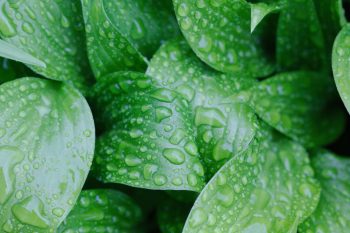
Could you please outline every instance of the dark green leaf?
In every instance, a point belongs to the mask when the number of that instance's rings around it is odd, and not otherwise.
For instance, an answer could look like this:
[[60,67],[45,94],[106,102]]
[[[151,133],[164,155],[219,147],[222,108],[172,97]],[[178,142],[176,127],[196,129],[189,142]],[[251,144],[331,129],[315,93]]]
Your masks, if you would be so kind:
[[143,71],[146,69],[147,57],[151,57],[158,48],[162,41],[174,37],[178,32],[175,18],[171,6],[168,1],[148,0],[149,1],[137,0],[130,1],[122,0],[118,1],[96,0],[82,0],[87,36],[88,49],[90,62],[97,78],[116,71],[125,70]]
[[64,219],[73,206],[86,179],[92,160],[94,148],[94,124],[90,110],[84,98],[73,88],[55,81],[43,80],[36,78],[24,78],[2,84],[0,88],[0,213],[0,226],[7,232],[52,232]]
[[273,71],[274,66],[270,58],[269,51],[264,50],[262,43],[261,33],[256,31],[251,35],[251,27],[255,28],[254,26],[259,20],[255,19],[251,20],[253,10],[257,8],[251,6],[251,4],[243,0],[215,0],[211,1],[199,0],[173,0],[176,13],[180,27],[189,44],[196,54],[205,62],[212,67],[220,71],[232,73],[232,72],[245,73],[250,72],[255,76],[259,76],[263,70]]
[[338,35],[333,47],[332,61],[332,65],[335,82],[337,86],[338,91],[349,113],[350,111],[350,59],[349,61],[350,52],[349,48],[350,44],[350,26],[348,23]]
[[319,70],[325,68],[326,57],[324,40],[319,20],[318,19],[315,7],[313,0],[294,0],[292,1],[288,1],[288,6],[281,11],[278,24],[277,39],[277,64],[280,70],[287,71],[285,70],[304,69]]
[[344,128],[345,118],[343,111],[333,103],[334,90],[333,83],[320,74],[311,72],[298,71],[296,72],[282,73],[259,83],[253,87],[248,91],[251,96],[250,103],[260,117],[270,125],[286,135],[308,147],[313,147],[327,144],[333,142],[342,132]]
[[32,73],[27,67],[22,64],[21,63],[6,59],[0,58],[0,84],[1,84],[8,81],[14,80],[14,79],[26,76],[28,76],[32,75]]
[[296,232],[298,224],[311,214],[317,206],[320,188],[313,176],[313,171],[309,164],[308,156],[303,147],[284,138],[278,137],[268,140],[266,135],[260,135],[246,151],[235,156],[221,168],[203,190],[195,203],[185,225],[183,233],[208,232],[241,232],[278,233],[285,232],[292,233]]
[[133,200],[123,193],[113,190],[86,190],[81,192],[77,203],[65,220],[60,226],[57,233],[73,233],[82,231],[85,233],[104,233],[109,232],[128,233],[137,232],[136,227],[141,219],[141,212],[139,207],[135,204]]
[[73,84],[80,89],[86,85],[86,79],[89,74],[88,69],[87,58],[85,50],[85,41],[83,23],[79,0],[68,1],[54,0],[43,1],[31,0],[24,1],[22,0],[14,1],[0,0],[1,15],[0,18],[0,34],[3,39],[45,63],[46,68],[42,68],[37,66],[30,66],[33,70],[49,78],[56,80],[65,81]]
[[304,233],[316,233],[320,232],[325,233],[347,233],[350,228],[350,211],[349,213],[350,205],[350,160],[347,158],[341,158],[327,151],[318,151],[314,157],[312,157],[312,164],[316,172],[316,176],[320,182],[322,189],[320,201],[318,206],[314,213],[301,225],[299,232]]

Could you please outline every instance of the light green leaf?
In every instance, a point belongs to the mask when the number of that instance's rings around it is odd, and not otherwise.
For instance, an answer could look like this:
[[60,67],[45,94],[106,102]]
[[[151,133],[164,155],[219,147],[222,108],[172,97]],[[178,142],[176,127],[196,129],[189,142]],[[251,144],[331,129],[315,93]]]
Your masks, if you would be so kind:
[[234,157],[221,168],[203,190],[194,205],[184,227],[183,233],[210,232],[254,232],[265,233],[296,232],[296,226],[312,213],[317,205],[320,191],[320,187],[313,177],[313,171],[309,164],[308,156],[303,147],[279,136],[269,140],[267,135],[260,135],[247,150]]
[[341,31],[338,35],[334,43],[332,57],[332,65],[335,82],[339,93],[349,113],[350,111],[350,62],[349,58],[350,54],[349,48],[350,44],[350,24],[347,24]]
[[0,0],[1,15],[0,18],[0,36],[9,43],[39,60],[45,63],[46,68],[35,66],[30,66],[34,71],[51,79],[68,82],[73,84],[80,89],[84,89],[87,83],[89,75],[89,70],[85,48],[85,41],[83,23],[80,4],[79,0],[67,1],[56,0],[40,1],[35,0],[19,1],[14,1]]
[[5,232],[47,232],[54,231],[67,215],[77,199],[89,171],[93,156],[95,135],[93,119],[88,105],[83,97],[73,88],[55,81],[43,80],[36,78],[24,78],[5,83],[0,86],[0,177],[0,225]]
[[89,59],[96,77],[99,78],[110,73],[122,70],[145,71],[147,64],[147,58],[151,57],[163,41],[173,37],[178,33],[176,22],[169,0],[164,1],[152,0],[147,1],[137,0],[130,1],[122,0],[118,1],[96,0],[82,0],[86,28]]
[[281,73],[263,81],[253,87],[249,90],[250,100],[252,107],[261,118],[273,127],[284,134],[308,147],[312,147],[329,144],[335,140],[343,131],[345,123],[345,117],[341,107],[334,105],[335,93],[332,82],[322,75],[317,73],[300,71],[295,72]]
[[157,210],[157,219],[159,227],[162,233],[181,233],[185,223],[187,217],[190,211],[191,207],[191,205],[180,203],[182,202],[177,202],[171,199],[165,199],[164,201],[160,202],[159,206]]
[[350,214],[349,210],[350,206],[350,160],[347,158],[341,158],[327,151],[318,151],[314,157],[312,157],[312,164],[316,172],[316,176],[320,182],[322,189],[320,201],[318,206],[314,213],[300,226],[299,231],[301,233],[315,233],[319,232],[326,233],[347,233],[350,228]]
[[[244,0],[205,1],[203,0],[192,1],[194,0],[173,0],[176,14],[181,29],[189,44],[199,58],[212,67],[220,71],[230,73],[245,73],[249,72],[256,77],[267,75],[262,73],[263,70],[268,73],[273,72],[274,66],[270,53],[270,50],[266,48],[266,43],[260,29],[251,34],[251,4]],[[268,28],[270,35],[272,27]],[[253,24],[256,20],[253,18]],[[271,40],[266,41],[271,42]]]
[[279,18],[277,34],[277,64],[279,69],[283,71],[289,70],[302,69],[314,70],[318,71],[326,68],[326,55],[325,44],[319,20],[317,16],[315,5],[313,0],[295,0],[291,1],[288,1],[288,6],[281,11]]
[[110,130],[98,139],[96,149],[96,162],[94,166],[94,174],[101,180],[105,182],[115,182],[150,189],[167,189],[200,191],[204,185],[204,169],[201,163],[194,139],[194,131],[188,108],[188,103],[177,93],[171,90],[163,88],[154,88],[151,78],[140,73],[126,72],[120,72],[104,76],[96,85],[94,98],[102,112],[102,119],[106,119],[106,123],[111,123]]
[[42,68],[46,68],[46,64],[42,61],[25,52],[9,43],[5,41],[0,39],[0,56],[6,58],[25,63],[29,65],[38,66]]
[[132,232],[136,232],[136,227],[141,219],[141,210],[130,197],[120,192],[113,190],[86,190],[81,192],[78,200],[74,208],[60,226],[57,232],[60,233],[69,233],[80,232],[83,228],[85,233],[108,232],[128,233]]
[[246,105],[239,103],[238,99],[231,98],[231,96],[254,85],[256,82],[248,77],[241,76],[225,75],[209,68],[202,63],[195,55],[184,41],[180,40],[175,40],[166,44],[160,48],[151,61],[147,72],[153,79],[157,86],[175,91],[184,97],[189,103],[190,110],[189,111],[195,125],[197,147],[207,169],[207,177],[209,178],[227,161],[234,155],[247,148],[254,136],[256,129],[255,125],[256,121],[256,117],[252,110]]

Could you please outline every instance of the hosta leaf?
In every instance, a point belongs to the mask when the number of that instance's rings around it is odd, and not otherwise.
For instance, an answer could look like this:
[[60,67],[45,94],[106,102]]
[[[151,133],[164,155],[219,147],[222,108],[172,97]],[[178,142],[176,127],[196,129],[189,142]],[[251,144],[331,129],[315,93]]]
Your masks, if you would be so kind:
[[0,56],[6,58],[25,63],[29,65],[38,66],[44,68],[46,68],[46,64],[42,61],[25,52],[9,43],[3,40],[0,40]]
[[350,61],[349,59],[350,53],[349,49],[350,45],[350,26],[348,23],[341,31],[338,35],[335,42],[333,47],[332,60],[332,65],[335,82],[339,93],[349,113],[350,111],[350,68],[349,70]]
[[272,13],[273,12],[280,10],[285,6],[284,1],[278,0],[280,1],[272,2],[273,3],[266,2],[262,2],[251,4],[251,32],[253,32],[258,25],[267,15]]
[[[205,62],[212,67],[223,72],[245,72],[250,72],[255,76],[259,76],[260,72],[268,67],[271,73],[273,65],[268,51],[264,49],[262,36],[257,27],[251,35],[251,4],[243,0],[218,0],[211,1],[197,0],[173,0],[176,14],[181,29],[189,44],[196,54]],[[255,21],[253,20],[253,26]]]
[[301,146],[286,139],[279,137],[267,141],[265,136],[260,136],[246,151],[235,156],[221,168],[203,190],[194,205],[184,227],[183,233],[208,232],[254,232],[265,233],[296,232],[297,225],[312,213],[318,202],[320,189],[316,181],[312,176],[313,171],[309,164],[307,153]]
[[335,140],[343,132],[345,119],[343,111],[333,103],[334,90],[333,83],[320,74],[311,72],[298,71],[292,72],[282,73],[263,81],[253,87],[248,91],[251,96],[250,102],[257,113],[262,119],[279,131],[308,147],[312,147],[327,144]]
[[315,5],[322,30],[325,41],[325,45],[327,50],[327,58],[330,58],[333,44],[336,37],[342,26],[346,24],[345,12],[342,5],[343,1],[341,0],[314,0]]
[[168,88],[179,93],[189,102],[191,115],[195,124],[196,136],[196,143],[202,158],[207,168],[208,177],[210,177],[233,155],[247,148],[255,134],[255,126],[256,118],[252,110],[246,105],[239,103],[234,103],[239,101],[231,98],[230,95],[235,95],[238,91],[246,89],[254,85],[255,81],[247,77],[235,77],[231,75],[224,75],[209,68],[202,63],[195,55],[184,41],[180,40],[174,40],[164,45],[155,55],[151,61],[148,69],[147,74],[154,77],[154,81],[159,86],[163,88]]
[[32,75],[32,73],[27,67],[22,64],[21,63],[6,59],[2,58],[0,58],[0,84],[4,83],[5,82],[13,80],[16,78],[25,77],[23,76],[28,76]]
[[347,158],[341,158],[327,151],[318,151],[314,157],[312,157],[312,164],[316,172],[316,178],[320,181],[322,189],[320,200],[317,208],[311,216],[303,223],[298,231],[302,233],[315,233],[319,232],[326,233],[345,233],[349,231],[350,227],[350,214],[349,210],[350,206],[350,160]]
[[43,1],[29,0],[25,1],[21,0],[15,1],[0,0],[1,15],[0,18],[0,34],[3,39],[36,58],[45,63],[46,68],[35,66],[29,66],[35,71],[51,79],[73,83],[76,87],[81,88],[86,85],[87,79],[89,72],[86,55],[83,23],[79,0],[67,1],[53,0]]
[[82,230],[87,233],[99,233],[112,232],[125,233],[136,232],[136,227],[141,219],[141,209],[135,204],[133,200],[123,193],[113,190],[86,190],[81,192],[78,201],[73,209],[58,229],[58,233],[68,233],[81,232]]
[[87,36],[89,59],[95,74],[99,78],[110,73],[122,70],[144,71],[146,68],[146,59],[151,56],[158,48],[163,40],[171,38],[177,34],[177,27],[175,18],[169,0],[162,1],[152,0],[147,1],[139,0],[128,1],[124,0],[113,1],[101,0],[82,0]]
[[325,46],[322,32],[313,0],[300,0],[298,1],[289,1],[288,7],[281,11],[278,24],[277,37],[277,62],[279,69],[285,71],[285,70],[304,69],[319,70],[324,68],[326,60]]
[[84,183],[92,161],[94,146],[94,124],[90,110],[84,98],[73,88],[55,81],[43,80],[36,78],[24,78],[5,83],[0,86],[0,213],[0,226],[6,232],[52,232],[66,216],[73,206]]
[[191,207],[191,205],[180,203],[170,199],[165,199],[165,200],[161,202],[158,208],[157,213],[157,219],[159,226],[160,229],[162,233],[181,233],[185,223],[187,217],[190,211]]
[[164,88],[153,88],[151,78],[142,74],[129,72],[112,73],[102,78],[95,88],[95,98],[100,101],[99,106],[104,107],[104,115],[109,115],[113,123],[109,131],[98,139],[96,149],[96,160],[94,171],[98,178],[106,182],[114,182],[151,189],[167,189],[200,191],[204,184],[204,170],[199,158],[197,147],[194,140],[194,131],[187,103],[178,93]]

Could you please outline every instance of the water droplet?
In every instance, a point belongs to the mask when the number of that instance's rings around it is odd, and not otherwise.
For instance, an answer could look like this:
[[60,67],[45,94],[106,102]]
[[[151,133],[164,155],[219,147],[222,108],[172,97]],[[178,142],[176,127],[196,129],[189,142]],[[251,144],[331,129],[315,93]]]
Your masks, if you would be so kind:
[[234,198],[234,194],[230,188],[231,187],[225,186],[221,188],[220,188],[217,194],[217,198],[220,204],[226,207],[228,207],[232,205]]
[[201,107],[197,107],[196,110],[195,118],[195,122],[196,126],[203,125],[209,125],[215,127],[224,127],[225,123],[225,117],[223,113],[219,110],[215,108],[209,108]]
[[125,158],[125,163],[129,166],[134,167],[132,166],[136,166],[142,163],[142,160],[136,156],[132,155],[127,155]]
[[63,15],[61,18],[61,24],[64,28],[68,28],[70,25],[69,20]]
[[8,220],[3,226],[3,230],[6,232],[11,233],[9,232],[13,232],[13,227],[12,223]]
[[190,218],[189,223],[192,227],[196,227],[204,223],[207,219],[207,215],[205,211],[201,208],[198,208],[192,211]]
[[169,149],[164,149],[163,154],[164,157],[170,162],[174,164],[179,165],[183,164],[185,160],[185,155],[181,150],[173,148],[167,148]]
[[3,5],[1,10],[0,19],[0,31],[1,35],[2,35],[7,38],[12,37],[15,35],[16,35],[15,25],[12,21],[7,12],[5,9],[5,5]]
[[197,0],[196,2],[196,6],[199,8],[203,8],[206,7],[206,3],[205,0]]
[[183,184],[183,182],[181,178],[177,177],[172,180],[172,184],[177,185],[175,186],[179,186]]
[[233,155],[233,149],[231,144],[227,142],[223,139],[220,139],[215,146],[213,150],[213,157],[215,161],[218,161],[229,158]]
[[44,206],[41,200],[36,197],[32,196],[30,196],[21,202],[16,204],[12,207],[12,211],[15,217],[24,224],[26,224],[34,226],[40,228],[47,228],[48,226],[48,222],[46,218],[43,216],[45,216],[44,211]]
[[143,175],[145,179],[151,179],[154,173],[157,172],[158,168],[158,166],[153,164],[146,164],[144,167],[143,171]]
[[171,143],[175,145],[179,144],[182,139],[186,136],[186,132],[182,129],[176,129],[170,138],[169,142],[170,140],[170,144]]
[[172,117],[172,110],[166,107],[160,106],[162,107],[157,107],[155,111],[156,111],[156,121],[159,122],[160,122],[166,118],[170,117],[171,115]]
[[176,93],[170,90],[163,88],[159,88],[161,89],[158,89],[151,94],[152,97],[160,101],[165,102],[172,103],[176,96]]
[[309,184],[305,183],[301,185],[300,184],[299,190],[300,194],[304,195],[305,197],[310,198],[316,193],[317,193],[317,191],[315,187]]
[[24,154],[18,149],[14,147],[7,146],[3,146],[1,147],[0,148],[0,162],[1,160],[0,167],[0,204],[4,204],[9,197],[12,193],[16,176],[13,169],[19,163],[24,159]]
[[178,8],[177,11],[178,15],[183,16],[181,17],[187,16],[187,15],[189,12],[189,8],[186,3],[181,3]]
[[90,204],[90,199],[86,197],[81,197],[79,202],[82,207],[88,207]]
[[182,85],[176,88],[176,91],[182,95],[188,102],[192,101],[193,97],[194,99],[195,92],[193,88],[185,84],[183,85]]
[[53,215],[54,215],[58,217],[62,217],[65,212],[62,208],[54,208],[52,211]]
[[140,39],[144,37],[146,33],[146,28],[143,21],[140,18],[136,18],[132,23],[130,34],[133,39]]
[[185,145],[185,151],[191,155],[195,156],[196,155],[198,154],[198,149],[195,143],[191,141],[189,142]]
[[207,53],[211,51],[212,45],[213,45],[211,37],[204,35],[202,35],[199,40],[198,43],[198,49],[203,52]]
[[164,185],[167,181],[167,178],[163,175],[159,174],[155,174],[157,175],[154,175],[154,183],[159,186],[160,186]]
[[187,177],[188,184],[193,187],[197,185],[198,181],[196,175],[192,174],[188,174]]
[[34,29],[32,25],[27,22],[24,22],[22,26],[23,31],[24,31],[29,34],[30,34],[34,33]]
[[84,134],[86,137],[90,137],[92,133],[91,130],[86,130],[85,129]]

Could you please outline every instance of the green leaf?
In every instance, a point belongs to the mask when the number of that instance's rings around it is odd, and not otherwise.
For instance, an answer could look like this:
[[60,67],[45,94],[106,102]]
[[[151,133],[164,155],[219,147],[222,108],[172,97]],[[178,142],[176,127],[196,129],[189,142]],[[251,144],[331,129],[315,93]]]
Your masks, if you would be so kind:
[[85,181],[92,161],[94,148],[94,124],[90,110],[85,100],[78,91],[71,87],[58,82],[33,78],[24,78],[5,83],[0,86],[0,161],[0,226],[7,232],[53,232],[64,219],[73,206]]
[[273,127],[284,134],[308,147],[313,147],[328,144],[332,142],[342,133],[345,123],[345,117],[341,108],[334,104],[334,92],[333,83],[320,74],[311,72],[297,71],[295,72],[281,73],[263,81],[249,89],[250,101],[252,107],[261,118]]
[[46,64],[46,68],[35,66],[30,66],[34,71],[51,79],[68,82],[73,84],[80,89],[85,86],[89,75],[89,70],[86,57],[84,31],[80,4],[78,0],[68,1],[55,0],[41,1],[32,0],[22,1],[14,1],[0,0],[1,15],[0,18],[0,35],[6,41],[36,58],[42,61]]
[[165,44],[160,48],[151,61],[148,69],[147,74],[153,77],[154,83],[161,88],[167,88],[180,94],[189,102],[190,114],[194,122],[196,134],[196,141],[200,154],[207,169],[207,177],[211,177],[217,170],[235,154],[246,149],[253,138],[256,130],[255,124],[257,119],[251,108],[243,104],[239,103],[239,99],[230,98],[240,91],[248,88],[254,85],[255,81],[248,77],[241,76],[225,75],[209,68],[202,63],[195,55],[184,41],[180,40],[175,40]]
[[126,72],[120,72],[104,76],[96,85],[94,98],[100,103],[96,105],[104,109],[103,115],[108,116],[103,119],[111,119],[110,130],[98,139],[96,147],[96,162],[94,166],[94,172],[98,179],[108,182],[115,182],[150,189],[167,189],[200,191],[204,184],[204,170],[198,155],[197,147],[194,141],[194,131],[188,108],[188,103],[177,93],[168,89],[153,87],[151,78],[140,73]]
[[185,223],[187,217],[190,211],[191,207],[191,205],[180,203],[182,202],[177,202],[171,199],[166,199],[160,203],[158,208],[157,211],[157,219],[159,227],[162,233],[181,233]]
[[86,233],[90,232],[92,233],[101,232],[112,232],[125,233],[136,232],[136,227],[141,219],[141,210],[130,197],[120,192],[113,190],[87,190],[82,191],[76,204],[71,212],[60,226],[57,232],[60,233],[68,233],[81,232],[82,228]]
[[315,211],[300,227],[298,231],[302,233],[311,233],[315,232],[330,233],[345,233],[349,231],[350,227],[350,215],[349,211],[350,205],[350,160],[347,158],[341,158],[329,152],[320,150],[316,154],[312,159],[312,164],[316,172],[316,176],[321,184],[322,190],[319,205]]
[[283,2],[281,0],[272,3],[258,2],[260,3],[251,4],[251,33],[254,32],[255,29],[264,18],[268,15],[274,12],[281,10],[284,6]]
[[335,82],[339,93],[349,113],[350,111],[350,67],[349,69],[350,62],[349,58],[350,54],[349,50],[350,40],[350,24],[347,24],[341,31],[338,35],[334,43],[332,57],[332,65]]
[[279,69],[283,71],[290,70],[301,69],[318,70],[326,68],[326,59],[325,44],[319,20],[317,16],[316,9],[313,0],[299,0],[297,1],[288,1],[288,6],[281,11],[278,24],[277,37],[277,64]]
[[273,70],[273,64],[268,51],[264,49],[264,45],[261,34],[257,29],[255,33],[251,34],[251,4],[243,0],[232,0],[228,1],[224,0],[212,1],[196,0],[198,1],[188,0],[173,0],[176,14],[180,27],[189,44],[196,54],[206,63],[212,67],[220,71],[230,73],[234,72],[241,73],[251,72],[255,76],[259,76],[263,70],[268,69],[270,73]]
[[173,37],[178,33],[176,22],[171,5],[166,1],[149,0],[149,1],[138,0],[128,1],[124,0],[120,1],[94,0],[82,0],[86,28],[89,59],[96,77],[99,78],[110,73],[122,70],[145,71],[147,64],[147,57],[151,57],[163,41]]
[[29,65],[38,66],[42,68],[46,68],[46,64],[42,61],[23,51],[15,46],[12,45],[5,41],[0,39],[0,56],[6,58],[25,63]]
[[183,233],[208,232],[254,232],[265,233],[296,232],[297,225],[310,215],[317,206],[320,190],[319,185],[313,177],[313,171],[309,164],[308,156],[303,147],[279,136],[267,141],[267,136],[263,134],[258,136],[257,138],[246,151],[237,155],[227,162],[209,182],[197,199],[186,222]]

